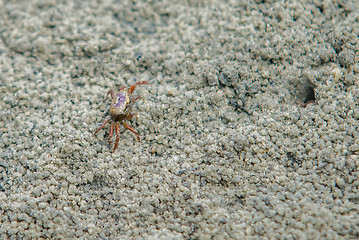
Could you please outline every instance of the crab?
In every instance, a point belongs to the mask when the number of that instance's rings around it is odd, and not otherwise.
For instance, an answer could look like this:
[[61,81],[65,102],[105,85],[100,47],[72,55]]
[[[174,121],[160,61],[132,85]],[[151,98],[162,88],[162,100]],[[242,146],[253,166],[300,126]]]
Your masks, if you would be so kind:
[[112,102],[109,110],[110,118],[102,123],[100,127],[94,132],[94,136],[110,122],[110,126],[108,138],[108,142],[111,146],[112,142],[113,131],[116,135],[116,138],[114,147],[113,152],[114,153],[118,146],[120,138],[120,129],[119,127],[122,123],[124,127],[136,135],[138,141],[140,142],[140,136],[138,132],[132,127],[125,122],[130,119],[137,114],[132,113],[132,108],[135,102],[136,101],[143,98],[140,96],[131,96],[137,85],[151,84],[146,81],[142,81],[134,84],[128,88],[121,87],[120,91],[116,93],[114,89],[110,89],[107,94],[106,97],[110,94],[112,99]]

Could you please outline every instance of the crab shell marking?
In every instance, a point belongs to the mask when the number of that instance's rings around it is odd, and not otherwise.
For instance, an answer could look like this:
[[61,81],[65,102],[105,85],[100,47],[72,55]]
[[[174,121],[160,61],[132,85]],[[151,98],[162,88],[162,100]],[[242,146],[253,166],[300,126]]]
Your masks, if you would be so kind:
[[120,121],[124,119],[125,118],[127,114],[130,101],[130,99],[127,91],[120,91],[114,96],[110,109],[110,114],[116,121]]

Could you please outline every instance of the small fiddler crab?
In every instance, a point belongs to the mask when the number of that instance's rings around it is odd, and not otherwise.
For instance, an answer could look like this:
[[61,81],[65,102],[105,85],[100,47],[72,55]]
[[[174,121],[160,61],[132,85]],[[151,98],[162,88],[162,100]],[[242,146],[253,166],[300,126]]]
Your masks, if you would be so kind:
[[111,146],[112,142],[111,139],[114,131],[116,135],[116,139],[113,152],[117,149],[119,143],[120,137],[120,132],[119,127],[122,123],[124,127],[136,135],[138,141],[140,142],[140,136],[138,132],[133,128],[126,123],[126,119],[127,121],[137,114],[132,113],[132,108],[135,102],[136,101],[143,98],[140,96],[131,96],[137,85],[151,84],[146,81],[142,81],[134,84],[130,88],[125,89],[125,87],[121,87],[120,91],[116,93],[113,89],[110,89],[107,94],[106,97],[110,94],[112,99],[112,102],[109,111],[110,115],[110,119],[106,120],[102,124],[94,133],[95,136],[100,130],[104,128],[106,124],[110,122],[110,126],[108,138],[108,142]]

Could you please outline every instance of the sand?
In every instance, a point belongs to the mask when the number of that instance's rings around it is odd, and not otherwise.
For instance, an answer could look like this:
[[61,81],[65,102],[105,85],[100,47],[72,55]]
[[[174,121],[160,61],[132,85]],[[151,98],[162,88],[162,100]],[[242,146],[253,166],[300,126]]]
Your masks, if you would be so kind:
[[[355,239],[359,237],[359,106],[359,1],[150,1],[32,1],[0,1],[0,233],[1,239],[213,239]],[[94,137],[94,132],[107,117],[110,101],[106,94],[110,88],[118,90],[123,86],[127,87],[139,81],[150,81],[150,86],[138,86],[133,95],[142,95],[146,101],[137,101],[133,110],[138,116],[127,122],[140,133],[141,142],[137,142],[134,134],[120,126],[120,144],[114,154],[107,140],[108,126]]]

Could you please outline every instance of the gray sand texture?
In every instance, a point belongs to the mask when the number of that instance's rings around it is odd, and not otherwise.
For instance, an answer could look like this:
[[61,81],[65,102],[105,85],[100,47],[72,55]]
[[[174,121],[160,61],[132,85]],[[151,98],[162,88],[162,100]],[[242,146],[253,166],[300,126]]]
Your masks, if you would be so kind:
[[[359,1],[333,0],[295,0],[289,1],[257,0],[103,1],[12,1],[2,0],[0,7],[0,239],[359,239]],[[138,115],[127,122],[139,132],[141,141],[121,125],[119,146],[113,154],[113,145],[108,145],[109,125],[94,136],[94,132],[108,116],[111,99],[105,95],[112,88],[118,90],[123,86],[128,87],[139,81],[147,81],[152,84],[138,86],[133,94],[143,96],[134,105],[133,112]]]

